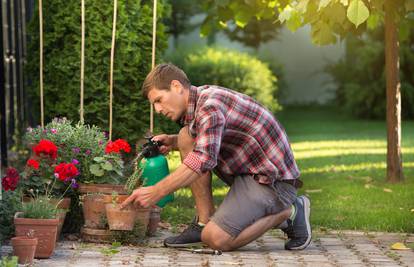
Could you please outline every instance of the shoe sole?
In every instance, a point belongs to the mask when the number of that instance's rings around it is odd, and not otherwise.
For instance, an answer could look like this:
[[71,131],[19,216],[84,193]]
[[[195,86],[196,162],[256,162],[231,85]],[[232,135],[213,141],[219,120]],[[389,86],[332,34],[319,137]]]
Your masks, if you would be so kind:
[[166,247],[177,248],[191,248],[191,247],[203,245],[203,243],[201,242],[197,242],[193,243],[179,244],[172,244],[164,243],[165,248]]
[[302,245],[298,247],[293,247],[289,249],[291,250],[302,250],[306,248],[310,243],[311,241],[311,228],[309,219],[310,217],[310,201],[307,197],[303,196],[300,197],[303,201],[305,215],[305,219],[308,235],[308,237],[305,243]]

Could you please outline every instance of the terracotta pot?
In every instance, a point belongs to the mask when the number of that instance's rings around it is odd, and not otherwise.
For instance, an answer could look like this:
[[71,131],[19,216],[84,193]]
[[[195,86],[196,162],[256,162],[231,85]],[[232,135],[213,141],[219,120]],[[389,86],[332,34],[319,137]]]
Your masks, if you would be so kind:
[[160,219],[160,214],[162,210],[163,209],[159,207],[155,207],[151,209],[149,217],[149,221],[148,226],[147,235],[152,236],[156,233]]
[[25,236],[19,236],[11,238],[11,241],[13,249],[13,255],[17,256],[18,258],[18,263],[21,264],[32,264],[35,254],[36,248],[38,243],[38,239]]
[[112,203],[116,203],[120,204],[124,201],[130,196],[128,195],[104,195],[103,197],[105,204]]
[[136,226],[140,226],[134,229],[134,230],[136,234],[139,234],[139,236],[145,236],[147,232],[150,217],[150,213],[151,209],[149,208],[136,208],[135,206],[136,213],[137,211]]
[[121,210],[120,208],[120,204],[116,204],[110,203],[106,205],[106,215],[107,217],[110,230],[120,230],[129,231],[133,230],[135,223],[137,215],[136,209],[135,208],[131,206],[125,207],[125,208]]
[[94,194],[90,195],[84,195],[83,198],[82,206],[85,222],[84,227],[95,229],[104,229],[106,226],[106,220],[107,222],[105,211],[105,204],[104,200],[106,195]]
[[127,194],[126,190],[124,189],[124,185],[101,184],[100,184],[79,184],[79,192],[83,194],[92,193],[96,193],[111,194],[115,192],[119,194]]
[[59,219],[39,219],[19,218],[19,212],[14,216],[14,221],[16,236],[26,236],[30,231],[34,231],[33,237],[38,238],[38,243],[35,254],[35,258],[49,258],[53,253],[55,247],[57,230]]
[[[65,198],[61,199],[53,198],[51,200],[50,198],[50,203],[54,204],[54,205],[58,204],[57,207],[58,209],[67,210],[65,211],[60,212],[56,215],[59,220],[58,228],[57,233],[57,240],[59,239],[63,225],[65,220],[66,214],[70,207],[71,199],[72,198]],[[28,196],[23,196],[23,202],[29,202],[34,200],[34,199]]]
[[103,243],[111,243],[113,238],[112,237],[112,232],[106,229],[95,229],[83,227],[81,230],[82,241],[86,242]]
[[58,240],[60,236],[61,232],[65,219],[67,212],[68,211],[70,207],[71,199],[69,198],[63,198],[59,203],[59,199],[51,199],[50,202],[56,204],[58,204],[58,209],[61,209],[66,211],[59,212],[57,215],[58,220],[59,218],[59,222],[57,232],[56,240]]

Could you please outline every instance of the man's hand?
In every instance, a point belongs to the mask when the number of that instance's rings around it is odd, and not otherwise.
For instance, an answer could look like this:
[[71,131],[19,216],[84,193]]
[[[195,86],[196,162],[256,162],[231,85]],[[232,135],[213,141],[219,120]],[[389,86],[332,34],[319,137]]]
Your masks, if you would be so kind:
[[135,205],[137,207],[149,208],[154,206],[163,196],[161,194],[158,190],[156,186],[149,186],[145,187],[139,187],[138,189],[134,190],[132,194],[122,203],[121,204],[121,209],[122,209],[131,204]]
[[162,134],[160,135],[155,136],[151,139],[154,141],[158,141],[162,143],[162,144],[159,149],[161,153],[165,155],[169,153],[171,151],[175,149],[176,149],[176,136],[174,135],[170,135]]

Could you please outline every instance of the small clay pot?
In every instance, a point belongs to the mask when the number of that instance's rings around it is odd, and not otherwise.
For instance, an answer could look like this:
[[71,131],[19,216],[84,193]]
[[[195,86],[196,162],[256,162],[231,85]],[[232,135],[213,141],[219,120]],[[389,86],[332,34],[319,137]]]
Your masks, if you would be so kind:
[[38,238],[38,243],[35,254],[35,258],[49,258],[53,254],[55,247],[56,241],[57,227],[60,219],[41,219],[19,218],[20,212],[17,212],[14,217],[14,221],[16,236],[26,236],[32,231],[34,231],[33,237]]
[[60,209],[65,210],[63,211],[62,211],[57,214],[57,219],[58,217],[59,221],[57,232],[57,237],[56,235],[57,240],[59,239],[61,232],[65,219],[67,212],[68,211],[70,207],[71,199],[69,198],[64,198],[60,200],[58,199],[51,199],[50,202],[56,205],[57,203],[57,208]]
[[135,223],[137,215],[136,209],[131,205],[128,206],[121,210],[120,205],[120,204],[109,203],[105,205],[106,210],[106,214],[108,221],[108,223],[110,230],[120,230],[129,231],[133,230]]
[[13,255],[17,256],[18,258],[18,263],[21,264],[32,264],[34,257],[36,249],[38,243],[38,239],[24,236],[17,236],[19,237],[15,237],[11,238],[11,241],[13,249]]

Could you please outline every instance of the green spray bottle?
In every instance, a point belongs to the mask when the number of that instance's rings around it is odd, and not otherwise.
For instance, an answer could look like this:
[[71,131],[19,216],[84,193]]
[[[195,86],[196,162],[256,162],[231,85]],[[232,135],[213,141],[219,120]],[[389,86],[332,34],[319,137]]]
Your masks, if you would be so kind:
[[[140,163],[140,166],[143,170],[142,176],[143,186],[150,186],[154,185],[164,178],[169,175],[169,171],[167,159],[165,157],[159,150],[159,148],[162,144],[157,141],[153,141],[152,136],[145,138],[149,141],[142,146],[142,154],[144,158]],[[169,194],[160,200],[156,205],[162,208],[169,202],[173,201],[174,197],[174,194]]]

